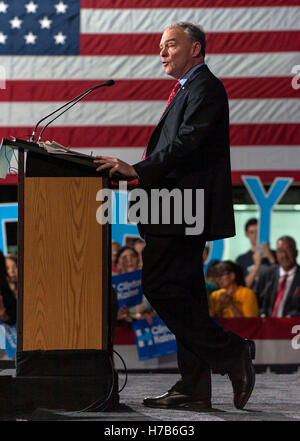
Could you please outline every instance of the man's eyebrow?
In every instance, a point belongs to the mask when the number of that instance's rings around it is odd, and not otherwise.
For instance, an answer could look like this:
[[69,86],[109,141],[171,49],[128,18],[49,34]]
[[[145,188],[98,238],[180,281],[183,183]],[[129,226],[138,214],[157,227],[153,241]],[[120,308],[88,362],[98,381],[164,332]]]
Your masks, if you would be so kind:
[[[164,42],[165,44],[172,41],[172,42],[176,42],[177,40],[174,38],[170,39],[169,39]],[[159,46],[162,47],[162,46],[161,42]]]

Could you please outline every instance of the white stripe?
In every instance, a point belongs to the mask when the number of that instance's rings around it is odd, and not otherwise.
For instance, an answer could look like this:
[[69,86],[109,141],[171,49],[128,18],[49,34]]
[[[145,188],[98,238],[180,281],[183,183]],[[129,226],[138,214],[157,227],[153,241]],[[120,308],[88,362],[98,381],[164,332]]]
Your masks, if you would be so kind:
[[270,146],[240,147],[236,146],[231,148],[231,165],[232,171],[245,171],[266,170],[264,171],[273,170],[295,170],[300,169],[300,146]]
[[[122,101],[118,102],[112,101],[91,102],[82,102],[65,113],[56,120],[52,125],[63,126],[108,126],[121,125],[125,126],[138,125],[157,125],[167,101]],[[300,108],[298,99],[272,99],[256,100],[230,100],[230,124],[264,123],[298,123],[300,119]],[[61,103],[55,102],[30,102],[26,103],[20,102],[1,102],[0,126],[32,126],[45,115],[60,107]]]
[[138,147],[134,148],[126,147],[115,147],[113,148],[109,147],[103,148],[72,148],[72,150],[87,154],[91,154],[94,156],[100,155],[118,158],[132,165],[140,161],[143,155],[144,147]]
[[[279,171],[300,169],[300,146],[267,146],[269,147],[261,146],[250,147],[240,146],[231,147],[231,165],[232,171],[278,170]],[[73,150],[88,154],[116,157],[130,164],[133,164],[140,161],[143,155],[144,147],[138,147],[134,148],[126,147],[119,147],[112,148],[108,147],[104,148],[74,148]]]
[[[43,56],[36,57],[30,56],[0,56],[0,63],[6,74],[6,80],[17,80],[26,79],[31,80],[88,79],[105,79],[109,78],[118,79],[167,79],[158,56],[78,56],[62,57],[54,56],[50,58]],[[293,66],[299,65],[299,52],[287,52],[283,53],[232,54],[221,54],[206,56],[206,62],[217,77],[227,78],[244,77],[253,77],[294,76],[291,71]]]
[[300,30],[300,7],[258,7],[256,8],[182,8],[120,9],[83,9],[81,12],[81,33],[161,33],[169,23],[179,21],[187,21],[201,24],[206,32],[247,31],[292,30]]
[[229,100],[230,114],[230,123],[236,123],[297,123],[300,121],[300,107],[299,99],[260,99],[238,100]]
[[[232,171],[236,171],[255,172],[256,170],[265,171],[273,170],[284,171],[294,170],[300,169],[300,146],[267,146],[269,147],[261,146],[250,147],[240,146],[231,147],[231,167]],[[132,165],[140,161],[143,155],[144,147],[109,147],[81,148],[71,147],[73,151],[77,151],[86,154],[95,156],[100,155],[118,158]],[[11,166],[17,168],[17,160],[13,156]],[[44,139],[47,139],[46,134]]]
[[299,350],[293,349],[292,344],[292,340],[294,336],[291,334],[291,340],[266,340],[255,340],[256,347],[256,351],[255,364],[299,364]]

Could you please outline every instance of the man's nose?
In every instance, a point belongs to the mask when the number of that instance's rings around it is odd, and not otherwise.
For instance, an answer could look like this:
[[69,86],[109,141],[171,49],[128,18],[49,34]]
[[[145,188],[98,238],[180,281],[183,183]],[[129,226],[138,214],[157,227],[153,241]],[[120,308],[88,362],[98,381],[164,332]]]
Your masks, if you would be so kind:
[[162,47],[160,50],[160,56],[163,57],[167,55],[167,51],[165,47]]

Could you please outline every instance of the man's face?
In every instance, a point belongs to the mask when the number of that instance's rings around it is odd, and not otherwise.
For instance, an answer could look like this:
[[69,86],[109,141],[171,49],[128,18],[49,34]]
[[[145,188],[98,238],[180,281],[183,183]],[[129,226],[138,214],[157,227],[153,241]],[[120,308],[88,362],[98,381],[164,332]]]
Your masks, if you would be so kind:
[[293,268],[296,264],[297,251],[295,247],[293,242],[287,239],[282,239],[284,240],[278,240],[276,246],[276,254],[279,265],[286,271],[288,271]]
[[168,29],[163,33],[160,44],[160,56],[166,74],[178,79],[182,78],[187,71],[188,71],[201,60],[196,56],[199,54],[201,47],[200,43],[196,42],[191,42],[181,26],[177,28],[172,28]]
[[255,246],[257,243],[257,239],[258,225],[249,225],[246,232],[246,236],[250,241],[252,246]]

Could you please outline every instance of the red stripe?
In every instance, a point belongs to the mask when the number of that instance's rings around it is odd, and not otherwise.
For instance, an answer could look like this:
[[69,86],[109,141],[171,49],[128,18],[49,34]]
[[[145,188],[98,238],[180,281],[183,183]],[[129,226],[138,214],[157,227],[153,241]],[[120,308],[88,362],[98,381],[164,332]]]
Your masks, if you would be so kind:
[[259,176],[263,183],[272,183],[275,179],[279,177],[290,178],[294,179],[293,183],[300,183],[300,170],[275,170],[271,171],[259,170],[247,171],[232,171],[232,184],[240,184],[244,185],[242,178],[242,176]]
[[18,175],[12,174],[8,174],[5,180],[0,178],[0,186],[3,185],[17,185],[18,183]]
[[[0,102],[66,102],[75,96],[95,85],[104,82],[104,79],[97,79],[93,80],[48,81],[38,80],[15,80],[6,82],[6,89],[1,90],[0,97]],[[148,101],[167,100],[175,81],[174,79],[148,80],[127,80],[116,80],[114,87],[103,88],[89,95],[85,100],[92,101]],[[299,91],[291,87],[292,77],[265,77],[263,78],[224,78],[222,81],[226,89],[230,99],[299,98]]]
[[[300,183],[300,170],[288,170],[290,171],[283,170],[267,171],[255,170],[252,171],[232,171],[232,183],[235,185],[244,185],[242,178],[242,176],[259,176],[263,183],[272,183],[276,178],[281,177],[286,177],[294,179],[293,183]],[[0,185],[13,185],[18,183],[18,179],[17,175],[7,175],[7,179],[0,179]]]
[[[250,53],[277,52],[298,51],[300,46],[300,31],[262,31],[260,32],[227,32],[207,33],[207,40],[206,53],[211,54]],[[83,55],[148,55],[158,55],[161,34],[145,33],[139,34],[82,34],[80,42],[80,54]]]
[[[294,336],[300,332],[292,333],[293,327],[300,324],[300,317],[290,318],[271,318],[245,318],[223,319],[219,320],[220,324],[226,329],[244,338],[259,340],[287,340],[290,342]],[[117,325],[115,334],[114,345],[135,345],[134,333],[130,324],[124,324]]]
[[[288,171],[284,170],[282,171],[278,170],[274,171],[266,171],[254,170],[249,172],[245,171],[232,171],[232,181],[233,185],[244,185],[242,178],[242,176],[259,176],[262,182],[267,184],[271,184],[276,178],[281,177],[293,178],[294,179],[293,183],[300,183],[300,170],[292,170]],[[4,179],[0,179],[0,185],[18,185],[18,175],[9,175]]]
[[244,338],[259,340],[287,340],[291,341],[296,334],[292,333],[293,326],[300,324],[300,317],[290,318],[269,318],[246,318],[224,319],[220,320],[220,322],[224,327],[226,329],[239,335]]
[[230,128],[230,138],[231,146],[250,146],[276,145],[280,146],[289,145],[300,145],[300,124],[232,124]]
[[81,0],[81,8],[102,9],[120,9],[135,8],[139,9],[146,8],[195,8],[200,7],[213,8],[246,7],[267,7],[290,6],[300,6],[300,0],[151,0],[151,5],[149,0]]
[[[62,127],[60,126],[47,128],[42,139],[56,140],[64,145],[70,145],[73,147],[86,147],[90,148],[99,147],[145,147],[155,126],[98,126],[72,127]],[[300,146],[300,124],[231,124],[231,146],[256,146],[279,145],[277,146],[291,145]],[[32,127],[0,127],[0,138],[12,136],[21,137],[28,139],[32,132]]]

